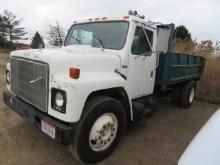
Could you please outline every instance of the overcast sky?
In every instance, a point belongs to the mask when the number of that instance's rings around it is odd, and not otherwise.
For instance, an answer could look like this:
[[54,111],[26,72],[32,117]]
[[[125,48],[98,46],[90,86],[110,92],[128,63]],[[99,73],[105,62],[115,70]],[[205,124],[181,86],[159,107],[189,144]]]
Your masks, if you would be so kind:
[[23,25],[28,33],[33,35],[37,30],[44,35],[46,31],[47,24],[58,19],[67,30],[74,20],[79,20],[99,16],[126,16],[129,9],[136,9],[140,14],[144,14],[146,18],[156,22],[169,23],[173,22],[177,25],[185,25],[189,29],[192,34],[192,36],[198,40],[204,40],[209,39],[216,40],[220,40],[220,1],[216,0],[0,0],[0,13],[6,8],[24,19],[22,25]]

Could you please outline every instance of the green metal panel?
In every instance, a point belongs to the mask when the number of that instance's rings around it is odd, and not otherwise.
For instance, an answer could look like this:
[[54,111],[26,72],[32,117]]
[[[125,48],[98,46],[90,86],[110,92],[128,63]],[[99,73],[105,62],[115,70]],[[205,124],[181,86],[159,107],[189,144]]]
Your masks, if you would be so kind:
[[195,79],[199,79],[202,73],[204,65],[204,58],[202,57],[189,55],[181,54],[170,53],[166,53],[164,54],[160,54],[159,63],[159,65],[157,69],[156,84],[156,85],[160,86],[160,90],[164,91],[165,90],[171,85],[186,81]]

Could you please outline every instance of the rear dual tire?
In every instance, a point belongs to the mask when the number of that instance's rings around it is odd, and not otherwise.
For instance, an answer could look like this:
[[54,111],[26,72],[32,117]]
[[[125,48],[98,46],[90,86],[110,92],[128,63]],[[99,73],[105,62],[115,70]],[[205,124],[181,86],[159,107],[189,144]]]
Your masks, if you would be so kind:
[[184,108],[190,108],[194,100],[196,86],[196,82],[195,81],[191,81],[183,85],[183,87],[181,95],[180,106]]
[[194,100],[196,87],[196,81],[191,81],[187,82],[181,85],[174,87],[172,93],[172,101],[174,104],[183,108],[190,108]]
[[122,104],[118,101],[112,98],[104,96],[96,97],[89,100],[84,108],[84,112],[82,116],[79,124],[76,131],[74,143],[73,145],[75,153],[76,158],[81,162],[88,163],[96,163],[102,160],[111,154],[114,150],[118,144],[121,138],[125,128],[126,118],[125,112]]

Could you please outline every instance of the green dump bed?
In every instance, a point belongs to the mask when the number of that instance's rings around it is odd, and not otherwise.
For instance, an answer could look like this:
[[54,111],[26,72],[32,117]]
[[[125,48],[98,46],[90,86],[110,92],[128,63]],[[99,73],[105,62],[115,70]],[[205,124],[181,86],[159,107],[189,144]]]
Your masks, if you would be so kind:
[[187,81],[192,80],[198,80],[200,77],[202,73],[204,67],[204,63],[205,61],[203,57],[189,55],[181,54],[169,53],[165,53],[167,54],[160,54],[159,58],[159,62],[157,70],[156,79],[156,85],[159,90],[164,91],[166,90],[173,85],[176,84]]

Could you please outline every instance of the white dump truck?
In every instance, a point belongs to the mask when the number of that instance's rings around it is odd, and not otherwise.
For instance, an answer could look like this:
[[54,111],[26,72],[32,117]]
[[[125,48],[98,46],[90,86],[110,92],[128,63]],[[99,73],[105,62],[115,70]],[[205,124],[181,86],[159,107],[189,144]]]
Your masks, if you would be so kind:
[[184,108],[189,108],[193,101],[196,87],[196,83],[199,79],[203,69],[204,61],[202,57],[197,57],[172,53],[172,44],[174,33],[174,24],[166,25],[145,20],[144,17],[140,16],[135,12],[130,12],[130,15],[118,18],[109,18],[105,17],[97,18],[92,18],[81,21],[75,21],[68,32],[64,45],[60,48],[48,49],[25,50],[13,51],[10,55],[10,61],[7,65],[6,72],[6,80],[7,88],[4,92],[4,101],[10,108],[21,116],[28,122],[38,128],[47,135],[60,143],[67,145],[71,144],[74,149],[76,157],[82,162],[93,163],[100,161],[109,155],[116,147],[120,140],[127,125],[140,121],[145,116],[153,113],[156,109],[157,102],[155,101],[154,96],[171,96],[173,103]]

